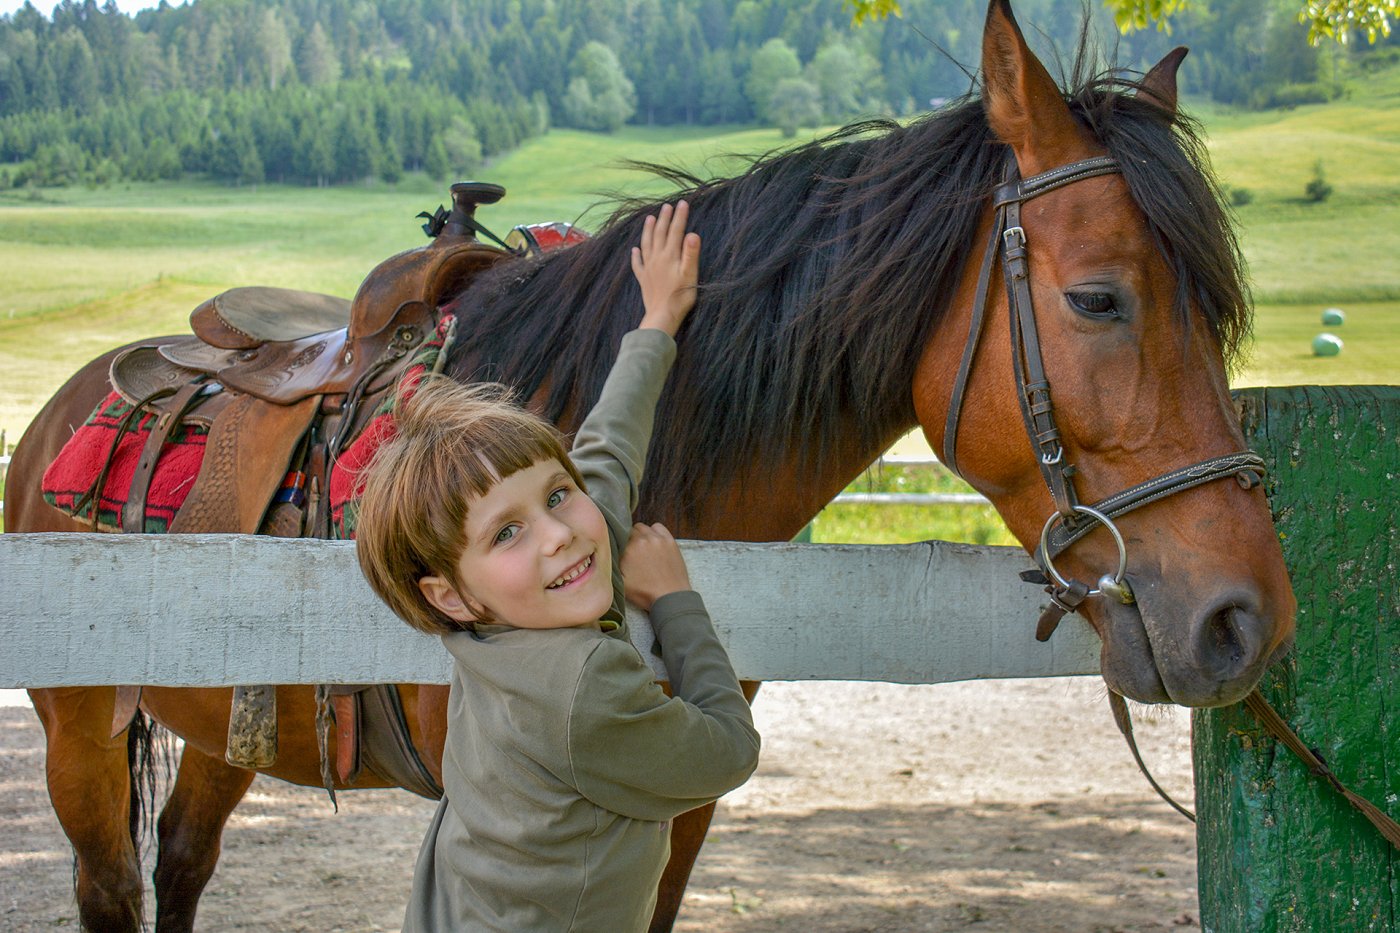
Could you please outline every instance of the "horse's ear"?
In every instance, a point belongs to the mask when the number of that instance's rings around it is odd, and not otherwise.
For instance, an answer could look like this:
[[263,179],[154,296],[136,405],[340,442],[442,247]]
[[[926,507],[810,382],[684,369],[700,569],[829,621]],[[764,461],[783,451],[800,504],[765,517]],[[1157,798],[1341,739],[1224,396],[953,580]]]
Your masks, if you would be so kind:
[[1081,134],[1058,87],[1040,60],[1031,52],[1011,11],[1009,0],[990,0],[983,39],[982,66],[984,102],[990,127],[997,137],[1012,147],[1023,178],[1076,159]]
[[1181,63],[1188,53],[1188,48],[1181,46],[1172,50],[1147,73],[1142,80],[1139,95],[1157,104],[1169,112],[1175,113],[1177,105],[1177,72]]

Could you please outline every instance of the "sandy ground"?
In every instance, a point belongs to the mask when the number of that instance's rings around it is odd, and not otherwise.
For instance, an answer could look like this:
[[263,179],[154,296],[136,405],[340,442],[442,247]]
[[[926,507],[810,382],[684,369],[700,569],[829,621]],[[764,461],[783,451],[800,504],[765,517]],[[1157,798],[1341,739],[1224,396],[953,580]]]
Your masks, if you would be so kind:
[[[799,930],[809,933],[966,930],[1015,933],[1118,933],[1197,929],[1194,829],[1151,794],[1111,722],[1101,683],[1091,677],[911,687],[855,683],[765,684],[754,709],[765,747],[756,777],[723,801],[689,889],[677,929],[691,933]],[[258,778],[225,832],[223,857],[202,901],[199,929],[210,931],[398,931],[416,850],[433,805],[401,791],[368,791],[344,794],[336,815],[321,792]],[[70,851],[51,811],[42,781],[42,731],[28,705],[0,706],[0,930],[23,933],[76,927]],[[1138,715],[1138,738],[1159,779],[1189,805],[1189,716],[1179,709]]]

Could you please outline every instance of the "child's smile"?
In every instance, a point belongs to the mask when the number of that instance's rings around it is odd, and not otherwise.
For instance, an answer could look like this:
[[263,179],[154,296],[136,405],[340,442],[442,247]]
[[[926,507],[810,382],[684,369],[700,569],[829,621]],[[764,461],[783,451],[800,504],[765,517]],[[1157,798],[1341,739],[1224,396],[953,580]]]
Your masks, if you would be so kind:
[[612,604],[611,557],[606,522],[598,508],[556,460],[543,460],[500,480],[483,495],[469,502],[466,527],[467,543],[458,563],[458,575],[467,591],[454,607],[438,606],[456,618],[486,621],[533,629],[564,628],[597,622]]
[[549,589],[559,589],[567,586],[571,586],[578,582],[591,570],[594,558],[590,555],[548,586]]

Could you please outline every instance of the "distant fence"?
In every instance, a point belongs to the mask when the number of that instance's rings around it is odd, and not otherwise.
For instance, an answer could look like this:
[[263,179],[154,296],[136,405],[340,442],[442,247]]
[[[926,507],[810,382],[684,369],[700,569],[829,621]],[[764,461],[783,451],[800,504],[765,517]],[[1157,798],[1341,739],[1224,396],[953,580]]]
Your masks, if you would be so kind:
[[[844,492],[832,499],[832,504],[852,504],[922,506],[952,505],[963,506],[989,506],[992,502],[978,493],[877,493]],[[876,464],[919,466],[935,465],[940,462],[936,457],[899,455],[885,455]]]

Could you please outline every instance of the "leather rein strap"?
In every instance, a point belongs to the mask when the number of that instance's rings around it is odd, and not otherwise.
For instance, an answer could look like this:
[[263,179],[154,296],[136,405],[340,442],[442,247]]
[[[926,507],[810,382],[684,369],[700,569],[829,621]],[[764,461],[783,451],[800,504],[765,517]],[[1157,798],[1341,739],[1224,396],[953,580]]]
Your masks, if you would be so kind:
[[[1036,638],[1047,641],[1064,615],[1077,609],[1087,598],[1105,593],[1126,603],[1134,602],[1130,586],[1124,578],[1126,552],[1112,519],[1177,492],[1233,475],[1247,488],[1258,484],[1264,474],[1264,460],[1247,451],[1218,456],[1156,477],[1087,507],[1081,504],[1074,485],[1075,466],[1065,462],[1065,451],[1054,415],[1050,382],[1041,353],[1030,283],[1026,234],[1021,224],[1021,206],[1025,201],[1081,180],[1122,171],[1113,158],[1098,155],[1020,180],[1014,160],[1008,161],[1004,182],[995,189],[993,230],[982,257],[968,337],[953,386],[944,433],[942,463],[958,475],[957,434],[972,367],[984,328],[994,267],[1000,259],[1005,284],[1017,396],[1025,427],[1055,509],[1042,535],[1044,544],[1034,555],[1040,569],[1022,577],[1046,586],[1052,602],[1037,624]],[[1120,565],[1117,575],[1104,575],[1097,588],[1061,577],[1052,565],[1055,557],[1100,525],[1106,525],[1119,543]]]
[[[1372,802],[1353,791],[1339,779],[1322,758],[1297,735],[1256,687],[1243,701],[1244,706],[1267,731],[1305,764],[1313,775],[1329,785],[1374,826],[1393,847],[1400,849],[1400,824]],[[1130,715],[1124,698],[1110,690],[1109,699],[1115,722],[1123,735],[1141,772],[1161,798],[1189,820],[1196,822],[1196,815],[1178,803],[1155,781],[1144,762],[1134,739]]]

